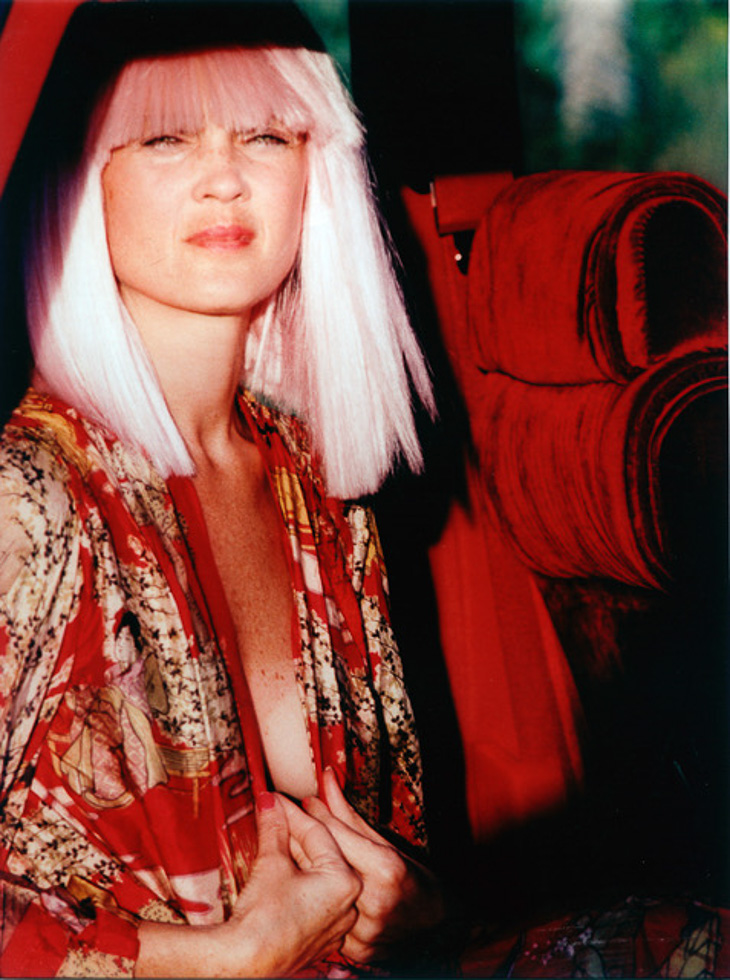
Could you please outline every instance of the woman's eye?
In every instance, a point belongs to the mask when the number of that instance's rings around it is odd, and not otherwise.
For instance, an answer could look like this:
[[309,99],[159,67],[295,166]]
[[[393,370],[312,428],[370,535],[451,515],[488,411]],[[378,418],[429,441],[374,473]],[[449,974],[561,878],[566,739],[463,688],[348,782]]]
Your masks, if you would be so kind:
[[273,133],[262,133],[254,137],[255,141],[275,145],[286,145],[290,142],[286,137]]
[[242,134],[242,141],[247,148],[255,149],[269,149],[274,150],[288,147],[294,142],[294,138],[291,134],[268,130],[266,131]]
[[141,145],[146,148],[159,149],[172,149],[180,147],[185,143],[186,139],[185,134],[163,134],[143,140]]

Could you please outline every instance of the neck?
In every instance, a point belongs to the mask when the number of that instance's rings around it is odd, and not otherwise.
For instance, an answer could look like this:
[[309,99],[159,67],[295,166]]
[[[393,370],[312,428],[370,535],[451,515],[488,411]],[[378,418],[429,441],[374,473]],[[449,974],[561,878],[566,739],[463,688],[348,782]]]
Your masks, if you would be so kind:
[[244,364],[245,343],[249,324],[248,314],[215,316],[174,309],[169,307],[151,309],[136,297],[123,296],[155,368],[167,404],[197,466],[210,466],[227,457],[240,438],[235,402]]

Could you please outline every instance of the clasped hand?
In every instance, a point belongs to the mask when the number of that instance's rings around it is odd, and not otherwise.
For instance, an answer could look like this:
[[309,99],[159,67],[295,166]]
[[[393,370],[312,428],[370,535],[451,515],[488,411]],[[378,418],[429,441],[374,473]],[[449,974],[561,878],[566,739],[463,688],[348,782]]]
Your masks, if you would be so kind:
[[[346,800],[332,770],[325,770],[322,798],[306,798],[302,804],[308,815],[329,832],[347,864],[358,876],[362,886],[353,904],[357,915],[346,933],[341,948],[342,954],[353,961],[365,963],[386,958],[394,949],[410,937],[439,923],[444,917],[444,903],[436,878],[424,867],[406,856],[369,826]],[[307,859],[292,838],[293,855],[300,867],[307,867]],[[298,808],[286,798],[281,798],[288,816],[295,821]]]
[[176,924],[145,922],[139,927],[140,951],[136,968],[137,976],[177,976],[266,977],[291,975],[339,951],[353,962],[365,963],[387,957],[404,940],[436,924],[444,915],[443,901],[434,877],[424,868],[404,855],[377,833],[348,804],[332,771],[324,775],[322,797],[306,799],[300,807],[277,793],[262,794],[258,801],[258,853],[249,879],[226,922],[206,927],[182,927]]

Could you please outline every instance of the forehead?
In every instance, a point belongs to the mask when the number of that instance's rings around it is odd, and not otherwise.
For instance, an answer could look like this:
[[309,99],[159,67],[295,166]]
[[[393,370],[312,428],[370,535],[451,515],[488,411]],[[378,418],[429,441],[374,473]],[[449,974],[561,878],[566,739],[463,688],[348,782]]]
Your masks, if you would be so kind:
[[227,128],[244,128],[268,125],[274,119],[295,131],[311,133],[315,126],[313,106],[306,95],[313,83],[295,49],[239,48],[235,49],[215,49],[181,55],[135,60],[124,66],[107,102],[98,115],[92,134],[96,149],[104,152],[138,139],[148,137],[169,129],[174,131],[198,129],[207,122],[214,122]]

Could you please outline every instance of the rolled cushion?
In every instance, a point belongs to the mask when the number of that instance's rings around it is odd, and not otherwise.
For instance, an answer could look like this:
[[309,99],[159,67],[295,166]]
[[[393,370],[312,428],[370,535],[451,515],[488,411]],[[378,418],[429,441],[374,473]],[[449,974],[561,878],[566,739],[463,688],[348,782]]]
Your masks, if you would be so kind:
[[661,587],[670,579],[672,558],[667,545],[662,482],[661,453],[667,434],[683,415],[703,398],[727,389],[727,363],[724,349],[698,349],[664,361],[625,385],[607,381],[573,386],[541,386],[519,381],[498,372],[487,373],[482,382],[479,416],[474,431],[488,508],[525,562],[543,575],[562,577],[607,577],[638,586]]
[[570,384],[602,380],[626,381],[687,342],[724,343],[726,328],[727,265],[726,203],[721,193],[700,178],[683,174],[628,174],[560,171],[518,178],[500,193],[483,218],[475,236],[469,268],[469,315],[480,366],[537,384]]

